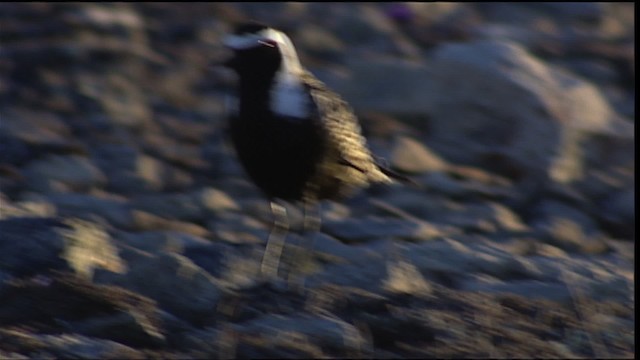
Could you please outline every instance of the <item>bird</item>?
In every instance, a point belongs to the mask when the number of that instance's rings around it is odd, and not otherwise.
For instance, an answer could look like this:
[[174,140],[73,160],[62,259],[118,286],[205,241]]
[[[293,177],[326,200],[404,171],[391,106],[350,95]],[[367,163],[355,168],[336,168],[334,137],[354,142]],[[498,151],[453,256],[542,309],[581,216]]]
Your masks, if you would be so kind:
[[[374,183],[389,184],[397,180],[406,181],[405,177],[383,166],[368,148],[358,120],[349,104],[303,67],[291,40],[284,32],[257,21],[251,21],[240,24],[222,40],[224,46],[231,50],[232,56],[222,64],[237,73],[238,81],[237,94],[230,108],[228,117],[230,137],[238,159],[248,176],[269,200],[274,221],[263,255],[260,271],[267,278],[277,278],[280,260],[289,226],[286,208],[282,202],[303,203],[303,231],[313,233],[320,230],[321,221],[317,204],[323,199],[338,200]],[[308,254],[310,242],[305,245],[295,257],[303,257]]]

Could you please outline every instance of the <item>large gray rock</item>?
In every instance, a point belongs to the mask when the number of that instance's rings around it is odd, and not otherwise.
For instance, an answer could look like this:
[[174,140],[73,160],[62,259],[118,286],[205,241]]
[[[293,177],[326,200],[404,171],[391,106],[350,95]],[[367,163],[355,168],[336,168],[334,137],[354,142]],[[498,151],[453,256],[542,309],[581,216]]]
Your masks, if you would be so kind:
[[381,112],[396,115],[420,115],[425,116],[432,111],[433,85],[432,76],[428,68],[423,64],[403,60],[372,57],[374,58],[348,57],[345,66],[347,72],[311,70],[331,88],[347,100],[356,111]]
[[444,45],[435,52],[433,67],[434,95],[432,113],[430,145],[448,158],[460,162],[478,164],[518,179],[530,177],[541,179],[549,178],[558,182],[570,182],[584,177],[585,157],[594,158],[601,161],[590,162],[591,167],[601,165],[604,154],[592,154],[588,144],[599,137],[618,140],[611,146],[618,148],[627,148],[633,144],[633,126],[618,117],[597,89],[590,84],[572,75],[547,66],[514,43],[503,41],[481,41],[472,43]]

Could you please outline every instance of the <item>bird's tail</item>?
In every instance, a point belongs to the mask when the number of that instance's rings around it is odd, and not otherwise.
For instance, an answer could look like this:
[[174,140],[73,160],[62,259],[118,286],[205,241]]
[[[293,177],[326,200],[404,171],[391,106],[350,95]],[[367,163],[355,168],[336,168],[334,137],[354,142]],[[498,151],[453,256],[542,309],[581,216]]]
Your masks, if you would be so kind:
[[397,172],[390,169],[387,165],[384,160],[376,159],[376,164],[382,173],[386,175],[390,178],[397,181],[414,186],[419,188],[421,186],[417,182],[410,178]]
[[417,186],[418,185],[415,181],[408,177],[398,173],[390,169],[380,166],[378,166],[381,172],[383,173],[392,179],[405,183],[411,184]]

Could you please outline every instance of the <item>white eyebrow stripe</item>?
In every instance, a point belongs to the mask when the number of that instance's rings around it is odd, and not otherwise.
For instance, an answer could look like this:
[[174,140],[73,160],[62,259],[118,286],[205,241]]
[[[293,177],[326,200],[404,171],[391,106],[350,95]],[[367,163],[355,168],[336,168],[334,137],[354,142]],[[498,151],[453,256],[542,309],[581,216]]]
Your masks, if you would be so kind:
[[246,49],[257,46],[259,40],[264,40],[264,36],[259,33],[258,34],[240,35],[233,35],[235,34],[228,35],[223,38],[223,44],[233,49]]
[[230,48],[238,50],[251,48],[259,45],[261,41],[268,40],[272,40],[280,44],[285,44],[288,46],[293,46],[285,35],[280,32],[271,28],[267,28],[256,33],[251,33],[240,35],[232,34],[228,35],[223,38],[223,43]]

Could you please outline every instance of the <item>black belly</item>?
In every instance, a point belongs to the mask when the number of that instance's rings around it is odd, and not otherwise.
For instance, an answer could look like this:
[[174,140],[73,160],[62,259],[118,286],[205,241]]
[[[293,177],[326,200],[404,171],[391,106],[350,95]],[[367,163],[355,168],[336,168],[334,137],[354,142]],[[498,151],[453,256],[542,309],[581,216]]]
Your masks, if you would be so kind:
[[311,120],[294,119],[290,120],[277,117],[271,117],[260,119],[245,119],[237,118],[231,119],[231,136],[239,159],[251,180],[270,198],[280,198],[286,200],[301,200],[303,190],[314,172],[316,164],[320,161],[323,152],[325,143],[322,130],[317,123]]

